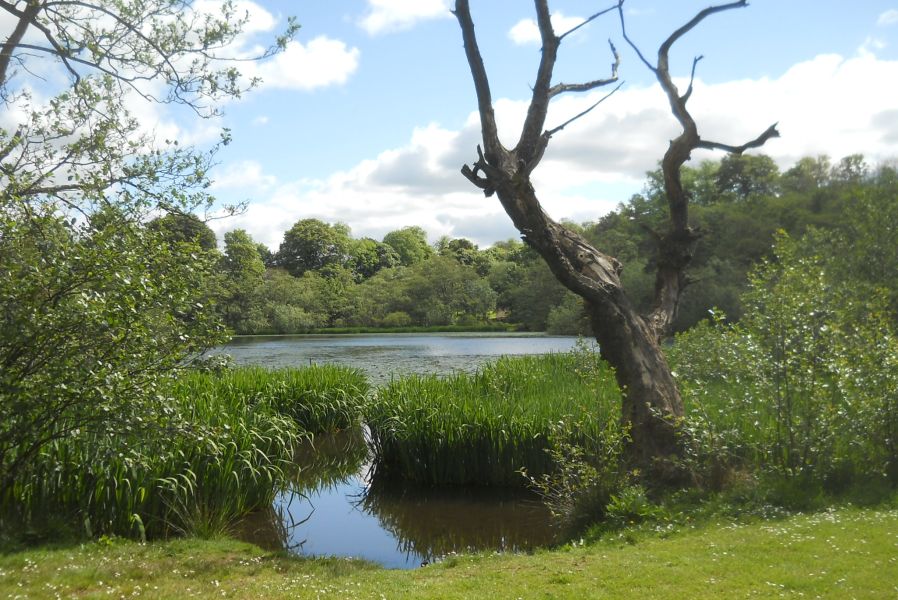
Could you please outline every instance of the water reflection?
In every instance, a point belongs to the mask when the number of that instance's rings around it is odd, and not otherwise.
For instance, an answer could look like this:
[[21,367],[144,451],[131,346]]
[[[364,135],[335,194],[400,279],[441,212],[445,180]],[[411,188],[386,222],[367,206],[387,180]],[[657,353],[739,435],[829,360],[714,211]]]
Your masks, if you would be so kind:
[[510,489],[467,488],[427,489],[410,486],[375,485],[361,498],[361,505],[365,511],[377,516],[382,526],[396,538],[401,551],[429,560],[455,552],[490,550],[508,552],[528,551],[552,543],[553,535],[548,511],[533,495],[525,491]]
[[548,512],[531,494],[518,490],[464,489],[428,489],[372,483],[369,479],[368,453],[363,431],[359,429],[317,438],[313,446],[305,445],[297,451],[298,468],[294,488],[279,495],[272,510],[253,515],[239,526],[238,536],[268,549],[287,549],[298,554],[313,556],[350,556],[370,560],[391,568],[412,568],[450,553],[475,550],[524,551],[551,543],[553,534]]

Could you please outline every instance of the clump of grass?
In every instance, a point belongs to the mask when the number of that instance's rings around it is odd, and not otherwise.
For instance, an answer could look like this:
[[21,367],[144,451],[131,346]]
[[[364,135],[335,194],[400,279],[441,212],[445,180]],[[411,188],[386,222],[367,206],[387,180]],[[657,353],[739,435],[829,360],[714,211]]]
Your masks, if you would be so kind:
[[278,415],[268,407],[240,402],[208,393],[192,397],[189,404],[182,398],[170,398],[162,415],[149,415],[143,423],[134,423],[130,430],[110,435],[102,431],[82,430],[54,441],[45,448],[35,469],[19,478],[3,511],[6,518],[17,517],[37,530],[44,529],[43,517],[48,514],[67,515],[69,522],[77,523],[88,537],[99,534],[113,534],[150,537],[176,532],[203,530],[220,515],[240,515],[270,503],[283,479],[284,467],[292,457],[292,448],[302,432],[289,417]]
[[360,372],[338,367],[314,367],[274,371],[252,368],[227,369],[212,373],[188,372],[174,382],[165,397],[157,399],[160,410],[135,422],[122,424],[114,431],[83,429],[63,434],[45,446],[33,470],[21,474],[0,502],[0,529],[17,529],[35,540],[52,539],[60,521],[90,537],[106,533],[142,538],[186,533],[208,537],[227,532],[234,522],[251,511],[270,507],[277,492],[287,485],[295,470],[292,466],[297,442],[314,434],[358,425],[368,386]]
[[617,419],[620,394],[610,367],[591,350],[581,349],[571,353],[502,358],[473,374],[461,373],[446,377],[412,375],[398,379],[378,391],[366,415],[371,432],[375,467],[379,476],[396,477],[433,485],[525,485],[528,481],[519,473],[523,467],[533,477],[552,470],[552,458],[546,451],[550,437],[560,422],[564,423],[571,442],[586,445],[602,436],[608,423]]
[[302,368],[268,369],[250,366],[228,369],[221,373],[192,372],[181,378],[175,393],[186,400],[208,392],[218,399],[254,404],[264,404],[278,413],[292,417],[304,431],[314,434],[350,428],[359,424],[369,389],[369,385],[363,373],[356,369],[333,365],[316,365]]

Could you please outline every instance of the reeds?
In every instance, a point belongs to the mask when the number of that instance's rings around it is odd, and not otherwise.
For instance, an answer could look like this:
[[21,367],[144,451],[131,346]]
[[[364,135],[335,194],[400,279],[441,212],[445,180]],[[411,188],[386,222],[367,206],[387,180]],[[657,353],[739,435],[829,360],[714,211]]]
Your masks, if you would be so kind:
[[180,380],[175,393],[187,399],[200,397],[207,393],[220,400],[231,402],[266,405],[277,413],[292,417],[303,430],[312,434],[346,429],[356,426],[360,423],[369,390],[369,385],[363,373],[356,369],[333,365],[314,365],[308,367],[271,370],[260,367],[247,366],[226,370],[221,373],[191,372]]
[[558,430],[561,422],[571,442],[588,445],[606,434],[608,421],[616,421],[620,403],[620,394],[611,369],[593,351],[581,349],[571,353],[502,358],[471,375],[461,373],[442,378],[435,376],[410,376],[395,380],[377,392],[366,416],[371,431],[375,468],[379,476],[396,477],[434,485],[525,485],[526,481],[519,471],[524,467],[532,477],[552,470],[552,461],[546,451],[550,435]]
[[139,423],[122,423],[114,430],[95,431],[81,430],[47,444],[35,469],[20,476],[5,498],[0,499],[0,525],[25,531],[52,528],[48,515],[71,530],[73,522],[88,535],[115,534],[141,538],[184,533],[208,535],[226,532],[235,521],[250,511],[270,507],[277,492],[285,486],[295,470],[292,466],[298,439],[359,424],[368,386],[362,374],[350,369],[324,366],[273,371],[256,368],[239,368],[215,374],[188,372],[173,383],[167,394],[151,403],[156,409]]

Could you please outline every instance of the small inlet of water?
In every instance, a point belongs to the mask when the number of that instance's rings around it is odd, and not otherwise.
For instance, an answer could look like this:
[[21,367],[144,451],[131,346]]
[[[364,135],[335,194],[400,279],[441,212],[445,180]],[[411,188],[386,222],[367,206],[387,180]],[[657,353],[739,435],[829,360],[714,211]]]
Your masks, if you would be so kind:
[[368,449],[363,429],[316,437],[315,444],[306,444],[297,450],[297,470],[292,488],[280,494],[271,510],[251,515],[238,527],[238,537],[272,550],[286,549],[299,555],[352,557],[373,561],[389,568],[414,568],[454,553],[476,551],[524,552],[552,543],[554,535],[549,513],[536,496],[524,490],[477,488],[436,489],[381,482],[370,470]]

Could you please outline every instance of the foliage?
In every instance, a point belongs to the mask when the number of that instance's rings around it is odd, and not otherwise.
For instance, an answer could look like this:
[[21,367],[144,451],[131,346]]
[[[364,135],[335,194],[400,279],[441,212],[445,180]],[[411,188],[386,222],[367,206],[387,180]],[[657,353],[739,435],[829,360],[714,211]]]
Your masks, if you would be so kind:
[[225,251],[220,266],[223,281],[221,294],[222,314],[225,323],[239,333],[251,332],[265,327],[266,321],[261,304],[260,294],[265,272],[265,266],[256,244],[249,234],[243,230],[238,229],[224,234]]
[[[405,263],[392,245],[367,238],[348,240],[344,259],[296,278],[268,266],[262,286],[252,295],[253,279],[241,287],[226,271],[222,313],[239,333],[294,333],[329,327],[366,327],[474,325],[493,322],[518,324],[524,330],[566,333],[588,333],[582,310],[534,251],[518,240],[498,242],[483,250],[467,239],[443,237],[430,248],[422,229],[411,227],[392,232],[384,237],[406,251]],[[783,229],[792,236],[802,236],[810,227],[842,232],[847,244],[843,251],[852,254],[865,253],[853,263],[867,282],[862,285],[890,296],[891,310],[898,322],[898,283],[887,275],[895,269],[894,209],[886,200],[898,191],[894,168],[886,164],[871,170],[860,155],[846,157],[832,165],[827,157],[806,158],[781,174],[769,156],[730,156],[719,162],[706,161],[683,170],[682,178],[691,196],[691,225],[701,233],[689,271],[689,283],[681,298],[674,330],[683,331],[706,318],[712,306],[725,314],[730,321],[739,321],[745,308],[742,296],[748,284],[748,270],[757,262],[770,256],[776,230]],[[657,245],[649,232],[661,228],[666,209],[660,170],[648,173],[644,191],[594,223],[566,224],[579,230],[602,251],[617,257],[623,263],[622,282],[642,311],[650,310],[654,291]]]
[[45,444],[29,472],[18,474],[12,488],[4,495],[0,520],[7,528],[43,529],[45,515],[57,515],[84,525],[86,535],[111,534],[153,537],[169,533],[208,535],[225,532],[249,511],[270,507],[275,495],[293,472],[295,444],[302,437],[358,426],[369,385],[359,372],[343,367],[317,366],[301,369],[217,368],[186,372],[170,385],[159,389],[159,415],[138,415],[120,431],[96,431],[85,428]]
[[13,480],[29,477],[31,465],[49,443],[79,434],[111,436],[140,428],[142,422],[162,409],[159,398],[162,377],[191,355],[224,339],[213,313],[199,301],[213,266],[212,259],[190,244],[170,246],[162,242],[158,234],[131,223],[111,224],[99,229],[88,225],[77,225],[53,215],[33,216],[27,221],[8,216],[0,218],[0,306],[4,307],[0,330],[0,458],[0,499],[6,502]]
[[339,223],[331,225],[316,219],[302,219],[293,225],[286,233],[278,251],[277,262],[295,277],[302,276],[305,272],[320,270],[327,266],[341,265],[346,261],[350,245],[350,230],[346,225]]
[[163,239],[172,244],[179,243],[189,243],[198,245],[202,250],[209,251],[217,249],[217,239],[215,234],[206,223],[193,214],[170,213],[162,217],[158,217],[147,223],[150,229],[161,232]]
[[737,326],[703,326],[678,337],[671,353],[689,407],[691,439],[706,453],[706,471],[716,481],[728,469],[751,469],[788,479],[815,483],[839,490],[859,481],[898,480],[895,434],[898,429],[898,341],[882,295],[861,295],[866,290],[840,275],[850,271],[852,255],[840,252],[827,253],[842,246],[835,235],[812,231],[798,242],[781,234],[775,250],[776,260],[762,262],[751,275],[751,289],[746,295],[747,312]]
[[567,293],[564,297],[562,303],[550,309],[547,319],[546,326],[547,333],[558,335],[587,335],[591,334],[591,328],[581,299],[573,293]]
[[569,424],[560,422],[552,427],[546,452],[554,468],[535,477],[527,468],[521,470],[530,488],[536,491],[566,535],[580,532],[588,525],[606,516],[606,508],[629,478],[621,464],[626,435],[615,422],[608,420],[598,435],[589,432],[585,441],[575,443],[571,440],[584,433],[572,431]]
[[460,373],[444,378],[433,376],[408,376],[395,380],[377,392],[365,418],[370,428],[378,476],[397,477],[430,484],[522,485],[526,483],[517,472],[524,467],[530,476],[538,478],[553,469],[551,457],[545,451],[555,428],[564,427],[567,441],[584,444],[592,451],[591,442],[604,443],[610,423],[614,423],[619,391],[608,366],[591,350],[583,349],[575,353],[502,358],[472,375]]
[[[248,16],[240,17],[234,3],[209,4],[160,0],[103,2],[0,2],[0,12],[15,26],[0,54],[0,96],[9,117],[0,133],[0,274],[0,508],[6,526],[19,514],[27,520],[54,511],[79,511],[87,529],[127,531],[136,523],[143,532],[157,527],[138,515],[146,502],[159,506],[157,465],[167,463],[170,509],[183,492],[205,489],[206,474],[230,471],[222,478],[269,477],[254,455],[278,457],[264,448],[271,423],[258,425],[259,443],[249,448],[222,435],[216,449],[203,447],[209,437],[189,438],[206,426],[186,422],[166,393],[170,376],[201,351],[222,341],[224,332],[209,298],[220,295],[213,275],[215,237],[192,211],[210,207],[207,172],[217,149],[230,140],[227,132],[205,152],[157,138],[129,110],[146,102],[166,104],[173,115],[215,116],[220,102],[252,88],[256,81],[244,79],[226,56],[241,38]],[[297,27],[291,21],[284,36],[258,55],[265,58],[284,46]],[[236,493],[226,498],[210,488],[208,497],[223,503],[259,502]],[[180,446],[156,448],[151,440],[187,436]],[[165,520],[165,511],[153,509],[153,517]]]
[[399,264],[406,266],[414,265],[430,257],[434,253],[427,241],[426,231],[417,226],[409,226],[387,233],[383,239],[383,243],[391,247],[399,258]]

